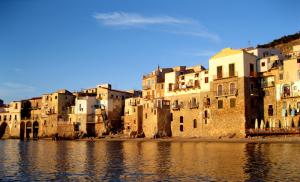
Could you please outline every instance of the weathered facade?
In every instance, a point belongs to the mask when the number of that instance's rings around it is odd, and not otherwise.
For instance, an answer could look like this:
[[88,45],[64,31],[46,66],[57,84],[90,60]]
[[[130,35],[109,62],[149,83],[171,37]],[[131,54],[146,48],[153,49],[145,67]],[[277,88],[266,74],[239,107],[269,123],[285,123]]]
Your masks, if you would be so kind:
[[147,137],[151,138],[162,137],[244,137],[249,135],[299,133],[300,119],[300,46],[298,45],[287,55],[283,55],[277,49],[261,48],[236,49],[226,48],[210,58],[209,63],[209,71],[200,65],[191,67],[181,66],[170,68],[158,68],[143,77],[142,84],[142,92],[133,90],[129,91],[124,91],[112,89],[110,84],[104,84],[74,93],[64,90],[59,91],[26,100],[10,102],[7,106],[0,99],[0,138],[28,138],[49,137],[57,134],[64,137],[87,136],[98,136],[119,133],[123,132],[126,136],[137,137]]

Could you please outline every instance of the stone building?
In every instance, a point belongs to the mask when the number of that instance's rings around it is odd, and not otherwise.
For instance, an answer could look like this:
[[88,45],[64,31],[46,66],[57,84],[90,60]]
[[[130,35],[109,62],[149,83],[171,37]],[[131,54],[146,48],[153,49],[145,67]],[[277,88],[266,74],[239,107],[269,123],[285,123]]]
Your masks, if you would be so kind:
[[241,137],[246,135],[246,129],[250,128],[254,126],[255,120],[258,116],[258,108],[259,104],[257,76],[257,72],[256,63],[257,57],[243,50],[237,50],[229,48],[226,48],[209,59],[209,65],[210,84],[211,100],[211,118],[209,130],[209,136],[229,136],[231,137],[236,136]]
[[96,113],[96,109],[99,108],[99,102],[96,98],[96,94],[78,93],[76,93],[75,105],[70,107],[69,110],[70,110],[69,115],[69,123],[71,123],[74,127],[74,132],[79,132],[87,135],[88,136],[96,136],[96,129],[95,131],[96,125],[96,118],[95,120]]
[[2,138],[15,137],[19,137],[20,124],[21,120],[21,101],[13,101],[7,105],[3,104],[0,107],[0,139]]
[[171,125],[170,101],[159,98],[158,99],[146,100],[143,103],[143,120],[142,122],[144,135],[148,138],[153,138],[168,137],[172,136]]
[[163,98],[164,96],[164,88],[165,74],[172,71],[172,68],[160,68],[158,65],[158,68],[150,73],[146,75],[143,76],[142,85],[142,95],[144,99],[148,100],[158,98]]
[[165,99],[170,101],[171,105],[171,120],[172,136],[189,137],[197,137],[206,135],[205,130],[206,127],[209,122],[209,109],[208,104],[210,100],[209,93],[209,76],[208,71],[203,66],[199,65],[200,66],[189,67],[181,66],[173,68],[173,72],[166,73],[165,78]]
[[132,97],[135,95],[139,95],[139,92],[131,91],[124,91],[112,89],[110,84],[101,84],[103,85],[99,85],[95,88],[87,89],[82,90],[83,93],[95,93],[96,95],[96,99],[98,100],[99,106],[95,112],[96,112],[96,114],[95,119],[98,124],[95,130],[99,135],[111,133],[115,133],[119,132],[123,130],[123,122],[122,118],[124,115],[125,99],[128,98]]
[[[67,126],[65,125],[68,124],[69,115],[68,117],[69,111],[69,107],[73,106],[75,103],[75,97],[72,93],[67,90],[63,89],[64,90],[59,90],[50,94],[46,94],[42,95],[41,119],[41,121],[42,125],[43,123],[43,130],[41,136],[45,137],[54,135],[54,134],[58,133],[62,135],[64,135],[64,134],[60,132],[63,131],[63,126]],[[58,131],[58,129],[59,128],[62,130]]]
[[134,98],[129,98],[125,100],[125,107],[124,112],[125,110],[124,117],[124,134],[128,136],[134,137],[143,136],[143,99],[140,97],[132,97]]

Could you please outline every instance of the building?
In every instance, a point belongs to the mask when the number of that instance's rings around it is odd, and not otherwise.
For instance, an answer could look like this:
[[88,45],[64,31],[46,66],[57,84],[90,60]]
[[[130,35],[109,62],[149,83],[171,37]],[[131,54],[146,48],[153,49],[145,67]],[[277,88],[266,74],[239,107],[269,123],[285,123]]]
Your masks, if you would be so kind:
[[143,106],[143,123],[142,121],[143,127],[143,132],[146,138],[153,138],[168,137],[172,136],[171,125],[170,101],[160,98],[157,99],[147,100],[144,101]]
[[144,100],[140,97],[132,97],[134,98],[129,98],[125,100],[125,107],[124,112],[125,110],[124,117],[124,134],[131,137],[140,137],[144,136],[143,133],[143,106]]
[[209,75],[208,71],[203,66],[199,65],[200,66],[189,67],[181,66],[173,68],[173,72],[166,73],[165,78],[165,99],[170,101],[171,120],[172,136],[181,137],[197,137],[206,135],[205,129],[209,121],[209,114],[210,112],[208,103],[210,102],[210,92]]
[[142,85],[142,97],[146,100],[148,100],[158,98],[163,98],[164,96],[164,88],[165,74],[172,71],[172,68],[160,68],[158,65],[158,68],[150,73],[146,75],[143,76]]
[[117,133],[123,130],[123,121],[122,119],[124,115],[125,99],[133,97],[135,95],[139,95],[140,93],[141,92],[133,91],[125,91],[112,89],[112,88],[110,84],[101,84],[103,85],[99,85],[95,88],[87,89],[82,90],[82,93],[92,93],[96,94],[96,99],[98,100],[99,106],[95,112],[96,112],[96,116],[95,117],[96,121],[99,125],[96,131],[99,135],[113,133]]
[[99,108],[99,102],[96,98],[96,94],[77,93],[79,94],[76,94],[75,105],[70,107],[69,117],[69,121],[74,127],[74,132],[79,132],[87,135],[88,136],[96,136],[96,117],[95,119],[96,113],[96,109]]
[[18,137],[19,132],[20,128],[21,116],[21,101],[13,101],[7,105],[3,104],[0,108],[0,138]]
[[257,60],[256,56],[243,50],[239,50],[228,48],[226,48],[209,59],[209,67],[211,100],[211,120],[209,130],[210,136],[228,136],[232,137],[235,136],[242,137],[246,135],[246,130],[255,125],[255,121],[258,117],[259,104],[257,74],[257,68],[256,66]]

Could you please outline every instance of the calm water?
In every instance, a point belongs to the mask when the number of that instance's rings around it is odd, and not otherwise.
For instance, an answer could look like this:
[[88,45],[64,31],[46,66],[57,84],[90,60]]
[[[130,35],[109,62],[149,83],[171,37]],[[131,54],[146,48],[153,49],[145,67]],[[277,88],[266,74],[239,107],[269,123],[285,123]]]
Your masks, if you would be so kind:
[[23,142],[16,140],[4,140],[0,142],[0,179],[7,181],[17,180],[30,181],[38,180],[81,181],[300,181],[300,144],[261,144],[227,143],[185,142],[173,142],[129,141],[121,142],[113,141],[109,142],[101,141],[92,142],[78,141],[61,141],[57,142],[49,141],[37,141]]

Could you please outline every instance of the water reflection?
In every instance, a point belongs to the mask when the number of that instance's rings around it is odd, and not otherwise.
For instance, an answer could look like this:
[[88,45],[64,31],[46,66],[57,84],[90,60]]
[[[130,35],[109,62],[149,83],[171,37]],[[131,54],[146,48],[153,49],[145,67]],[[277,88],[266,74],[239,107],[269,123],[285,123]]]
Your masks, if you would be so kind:
[[57,142],[49,141],[30,141],[6,140],[0,142],[0,179],[5,181],[10,180],[35,181],[38,180],[46,181],[50,180],[67,181],[183,181],[296,181],[300,181],[300,175],[299,170],[300,165],[297,161],[300,156],[300,144],[256,144],[234,143],[190,142],[171,142],[141,141],[109,142],[101,141],[91,142],[61,141]]

